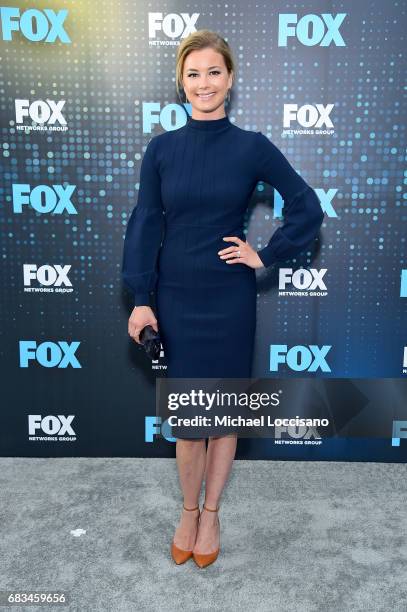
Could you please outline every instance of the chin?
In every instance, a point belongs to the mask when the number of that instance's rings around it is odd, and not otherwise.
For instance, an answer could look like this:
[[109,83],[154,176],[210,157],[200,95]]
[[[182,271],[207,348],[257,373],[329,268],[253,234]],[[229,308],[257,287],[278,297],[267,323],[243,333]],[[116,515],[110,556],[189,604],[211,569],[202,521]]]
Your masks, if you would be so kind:
[[203,107],[197,107],[199,111],[203,112],[207,112],[207,113],[215,111],[217,108],[217,106],[211,107],[205,106],[201,106]]

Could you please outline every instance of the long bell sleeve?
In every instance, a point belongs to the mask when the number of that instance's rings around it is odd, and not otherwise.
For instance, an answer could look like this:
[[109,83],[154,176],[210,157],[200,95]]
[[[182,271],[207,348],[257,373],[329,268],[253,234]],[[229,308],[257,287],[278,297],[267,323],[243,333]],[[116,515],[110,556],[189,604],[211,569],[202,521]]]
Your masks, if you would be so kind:
[[157,264],[158,254],[161,244],[164,225],[164,214],[161,196],[161,182],[156,159],[156,152],[157,137],[153,137],[149,142],[143,157],[140,172],[139,189],[137,203],[132,212],[126,230],[123,250],[122,271],[122,279],[134,296],[134,306],[150,305],[150,295],[155,289],[158,276],[157,271]]
[[281,195],[284,201],[283,213],[284,223],[275,230],[266,246],[257,252],[265,267],[268,267],[277,261],[285,260],[299,254],[317,235],[325,215],[321,208],[321,203],[315,192],[294,169],[279,149],[265,136],[261,132],[257,132],[257,143],[255,159],[258,179],[272,185]]

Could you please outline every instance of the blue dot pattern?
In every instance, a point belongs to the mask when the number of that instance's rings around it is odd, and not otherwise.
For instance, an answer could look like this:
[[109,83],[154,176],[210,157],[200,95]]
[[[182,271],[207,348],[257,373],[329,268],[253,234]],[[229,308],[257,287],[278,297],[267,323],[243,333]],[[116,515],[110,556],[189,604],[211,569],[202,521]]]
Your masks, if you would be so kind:
[[[175,89],[175,54],[181,37],[159,29],[149,37],[149,12],[199,14],[194,27],[212,29],[222,34],[231,45],[238,69],[228,112],[231,121],[248,130],[262,131],[284,154],[327,206],[320,239],[296,258],[258,275],[258,321],[254,370],[255,376],[269,376],[269,344],[306,345],[332,345],[328,357],[332,377],[397,377],[401,375],[407,305],[400,295],[401,270],[407,267],[405,253],[405,127],[402,110],[403,58],[405,4],[374,2],[369,5],[346,2],[335,2],[335,13],[347,13],[340,30],[346,46],[307,46],[291,35],[286,46],[279,46],[279,14],[297,13],[299,19],[312,11],[306,2],[282,3],[204,4],[170,2],[137,4],[122,0],[116,5],[100,0],[97,15],[89,3],[63,2],[68,14],[65,25],[72,43],[33,43],[14,31],[12,41],[0,41],[1,180],[2,282],[7,308],[2,309],[2,326],[13,337],[58,337],[82,339],[82,366],[89,367],[93,353],[115,355],[113,369],[126,366],[123,344],[127,335],[128,305],[120,274],[124,231],[138,195],[140,166],[148,140],[165,129],[159,122],[151,131],[144,128],[144,104],[155,103],[159,112],[171,104],[179,105]],[[21,214],[13,213],[12,184],[76,186],[72,199],[78,214],[41,214],[27,205]],[[283,204],[270,184],[258,183],[247,214],[246,235],[254,249],[263,248],[282,219]],[[71,293],[24,293],[22,271],[24,263],[70,265]],[[322,297],[279,295],[278,283],[279,268],[326,268],[327,295]],[[16,124],[15,100],[65,100],[62,111],[67,130],[35,129],[35,122],[26,116],[23,130]],[[296,119],[284,126],[285,106],[330,106],[331,133],[308,133]],[[21,12],[34,6],[28,1],[19,3]],[[146,372],[151,368],[137,357]]]

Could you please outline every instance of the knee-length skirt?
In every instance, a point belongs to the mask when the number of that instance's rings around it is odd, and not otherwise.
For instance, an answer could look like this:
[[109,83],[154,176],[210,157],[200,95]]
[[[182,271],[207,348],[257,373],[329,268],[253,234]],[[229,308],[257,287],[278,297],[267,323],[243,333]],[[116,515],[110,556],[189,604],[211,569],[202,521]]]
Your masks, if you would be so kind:
[[[156,314],[167,366],[167,378],[251,378],[256,322],[256,281],[255,270],[243,263],[229,264],[219,258],[218,251],[236,244],[224,241],[221,237],[235,235],[245,241],[242,228],[188,226],[173,223],[168,229],[159,254],[156,296]],[[177,437],[181,437],[181,430],[177,429]]]

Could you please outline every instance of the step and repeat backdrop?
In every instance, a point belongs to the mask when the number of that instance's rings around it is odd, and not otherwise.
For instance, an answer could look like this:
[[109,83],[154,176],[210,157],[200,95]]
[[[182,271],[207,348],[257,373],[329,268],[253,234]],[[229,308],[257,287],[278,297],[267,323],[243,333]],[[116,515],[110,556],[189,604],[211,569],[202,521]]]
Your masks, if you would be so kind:
[[[239,2],[223,5],[216,3],[70,0],[6,2],[1,8],[0,71],[1,144],[0,149],[1,297],[2,426],[0,430],[0,453],[4,456],[175,456],[175,442],[155,411],[158,379],[166,376],[165,351],[152,363],[142,348],[129,338],[127,324],[134,302],[121,281],[123,239],[128,220],[137,201],[141,161],[148,142],[156,134],[183,126],[191,109],[175,95],[175,58],[179,43],[194,30],[209,29],[218,32],[230,43],[237,66],[236,79],[227,111],[230,120],[243,129],[262,131],[283,153],[318,194],[325,217],[318,239],[296,258],[257,272],[258,285],[256,348],[252,376],[261,379],[316,378],[332,425],[329,437],[317,428],[297,424],[278,428],[270,438],[239,439],[237,458],[361,460],[407,460],[406,376],[407,372],[407,294],[405,162],[405,112],[403,108],[405,4],[397,2]],[[262,248],[283,219],[284,201],[269,183],[257,184],[246,216],[246,238],[253,247]]]

